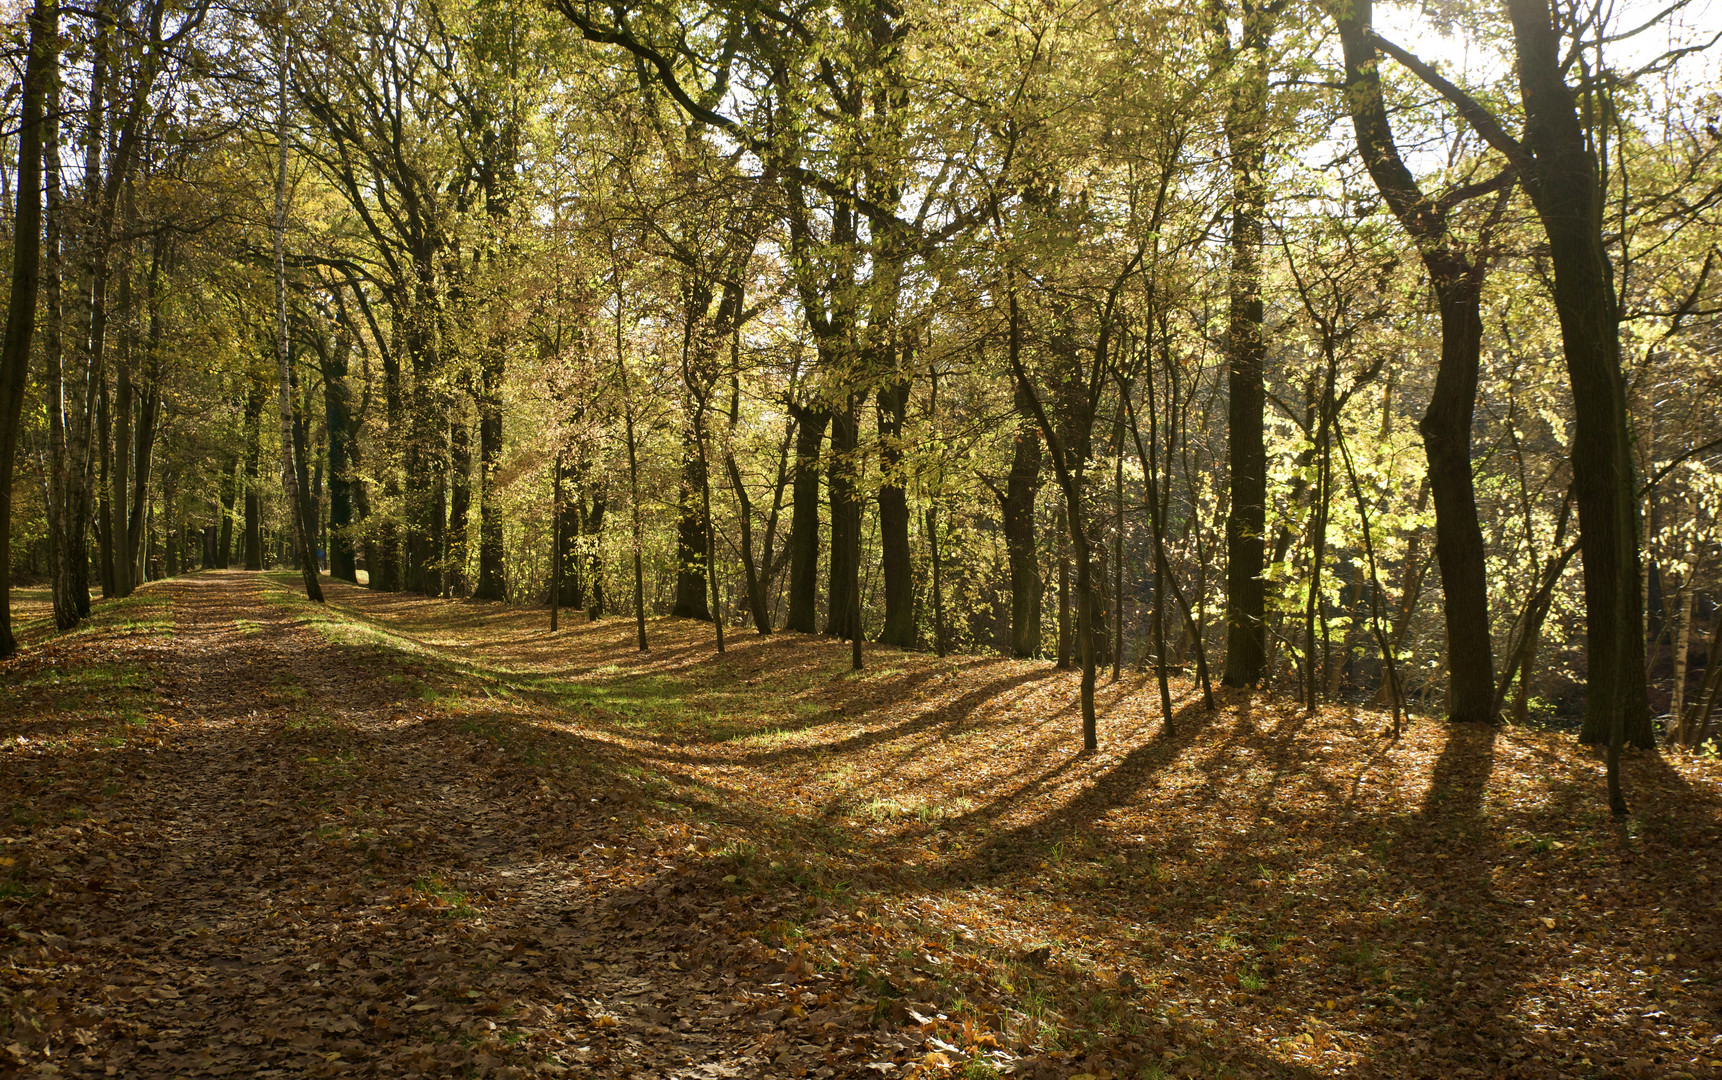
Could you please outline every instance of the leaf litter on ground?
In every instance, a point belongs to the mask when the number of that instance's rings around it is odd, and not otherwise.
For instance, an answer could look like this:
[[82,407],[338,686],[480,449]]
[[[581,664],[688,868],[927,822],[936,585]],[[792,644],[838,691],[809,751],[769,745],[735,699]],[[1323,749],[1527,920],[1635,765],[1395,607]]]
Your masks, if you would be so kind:
[[332,582],[326,611],[293,597],[290,578],[217,571],[153,584],[1,666],[0,946],[6,1007],[0,1073],[51,1076],[719,1076],[902,1077],[1703,1076],[1722,1068],[1716,976],[1722,769],[1712,760],[1630,753],[1624,773],[1639,814],[1619,823],[1603,812],[1598,757],[1560,733],[1413,723],[1396,743],[1379,712],[1234,694],[1211,716],[1181,683],[1175,737],[1161,737],[1157,693],[1140,674],[1100,689],[1101,752],[1080,753],[1075,676],[1044,663],[869,650],[866,670],[848,672],[848,648],[818,636],[734,634],[715,656],[708,624],[657,618],[648,654],[633,650],[631,619],[572,620],[552,635],[541,611],[377,593]]

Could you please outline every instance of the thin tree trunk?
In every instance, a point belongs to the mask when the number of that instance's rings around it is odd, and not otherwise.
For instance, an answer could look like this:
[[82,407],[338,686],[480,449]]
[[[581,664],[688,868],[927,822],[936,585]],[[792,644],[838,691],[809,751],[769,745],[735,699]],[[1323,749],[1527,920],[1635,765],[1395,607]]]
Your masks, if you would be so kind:
[[637,637],[637,647],[640,652],[648,651],[643,575],[643,556],[644,534],[640,502],[638,443],[633,402],[624,349],[624,328],[625,302],[619,265],[615,275],[616,295],[616,312],[614,326],[615,361],[622,392],[624,428],[629,474],[633,581],[633,600]]
[[1692,616],[1700,559],[1689,555],[1689,565],[1681,586],[1681,594],[1677,609],[1669,715],[1671,719],[1670,734],[1675,734],[1678,722],[1684,710]]
[[551,510],[552,531],[549,597],[550,609],[550,630],[555,633],[559,628],[559,615],[561,603],[561,590],[560,585],[563,575],[563,498],[562,494],[563,468],[563,453],[559,450],[555,458],[553,469],[553,498]]
[[1057,515],[1057,528],[1060,539],[1058,556],[1059,560],[1058,581],[1058,651],[1056,667],[1060,669],[1069,669],[1072,665],[1072,645],[1070,601],[1070,569],[1069,546],[1063,501],[1061,499]]

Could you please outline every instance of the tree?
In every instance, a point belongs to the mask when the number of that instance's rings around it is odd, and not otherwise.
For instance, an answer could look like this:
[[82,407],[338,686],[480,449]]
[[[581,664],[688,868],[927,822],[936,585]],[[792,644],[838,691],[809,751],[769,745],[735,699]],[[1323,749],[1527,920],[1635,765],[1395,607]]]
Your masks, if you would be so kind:
[[11,625],[9,576],[11,563],[12,478],[29,359],[34,332],[41,264],[42,192],[42,147],[45,103],[56,59],[54,47],[58,34],[58,0],[36,0],[29,17],[29,51],[24,75],[17,173],[18,192],[14,223],[13,265],[4,336],[0,341],[0,573],[8,578],[0,581],[0,660],[13,654],[17,648]]

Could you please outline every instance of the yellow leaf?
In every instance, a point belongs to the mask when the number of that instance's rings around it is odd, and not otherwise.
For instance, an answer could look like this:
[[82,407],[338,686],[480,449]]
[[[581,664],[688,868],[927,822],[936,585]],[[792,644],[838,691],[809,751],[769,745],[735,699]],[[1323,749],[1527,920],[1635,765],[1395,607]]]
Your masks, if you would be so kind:
[[946,1055],[941,1052],[934,1051],[925,1055],[922,1060],[923,1064],[930,1067],[941,1066],[949,1066],[950,1060]]
[[1557,924],[1554,918],[1545,917],[1540,920],[1549,929],[1555,929]]

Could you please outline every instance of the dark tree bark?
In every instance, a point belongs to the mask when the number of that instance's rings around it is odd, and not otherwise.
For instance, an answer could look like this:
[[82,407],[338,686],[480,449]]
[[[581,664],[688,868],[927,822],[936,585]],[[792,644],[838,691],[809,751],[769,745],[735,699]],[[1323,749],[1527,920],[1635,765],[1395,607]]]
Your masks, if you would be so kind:
[[582,530],[585,543],[583,564],[588,596],[587,612],[590,621],[596,621],[607,609],[607,597],[604,587],[604,571],[602,535],[608,504],[608,488],[601,479],[593,487],[589,508],[585,513]]
[[796,454],[792,492],[792,516],[789,540],[790,569],[787,618],[783,629],[806,633],[816,633],[818,590],[817,572],[820,547],[819,504],[821,444],[831,417],[829,411],[819,406],[802,406],[792,402],[788,407],[796,423]]
[[740,382],[732,367],[731,397],[728,421],[730,437],[725,450],[724,465],[737,505],[741,539],[740,548],[745,596],[749,614],[758,633],[770,635],[772,620],[767,595],[769,581],[773,576],[773,541],[786,477],[788,445],[793,438],[794,419],[790,420],[781,444],[773,507],[765,532],[763,549],[756,557],[754,531],[754,506],[733,450],[736,431],[740,421]]
[[261,571],[264,564],[261,525],[261,512],[258,489],[261,448],[260,419],[266,399],[265,387],[254,377],[245,399],[244,416],[246,444],[244,492],[244,515],[243,554],[244,570]]
[[1059,541],[1058,564],[1058,634],[1056,668],[1069,669],[1072,665],[1072,642],[1070,610],[1070,568],[1068,531],[1064,523],[1064,509],[1061,502],[1057,515]]
[[234,522],[239,496],[239,460],[237,455],[229,454],[224,460],[220,490],[220,516],[216,554],[214,558],[214,566],[223,569],[229,568],[233,561],[233,544]]
[[[1032,658],[1041,654],[1042,586],[1035,531],[1035,504],[1041,480],[1043,452],[1040,435],[1022,385],[1018,382],[1015,393],[1018,418],[1011,466],[1001,504],[1002,522],[1009,563],[1012,611],[1011,654],[1019,658]],[[1017,347],[1014,328],[1012,348]]]
[[108,385],[104,376],[96,375],[91,382],[98,387],[95,412],[96,468],[94,493],[98,575],[103,599],[116,596],[117,586],[114,573],[112,491],[112,406]]
[[178,576],[182,570],[181,548],[183,541],[183,520],[177,508],[177,475],[171,470],[164,470],[162,481],[162,506],[164,522],[163,549],[164,575],[169,578]]
[[18,190],[14,219],[12,276],[4,336],[0,341],[0,659],[10,656],[17,650],[10,619],[11,516],[12,475],[32,338],[34,333],[41,266],[42,197],[42,133],[45,105],[57,34],[57,0],[37,0],[29,17],[29,49],[23,81],[17,169]]
[[1620,315],[1611,265],[1602,233],[1603,191],[1599,166],[1573,90],[1566,82],[1561,29],[1547,0],[1507,0],[1524,116],[1522,139],[1514,140],[1488,110],[1407,51],[1375,37],[1375,43],[1449,100],[1478,133],[1514,166],[1541,219],[1554,272],[1554,296],[1574,405],[1575,423],[1572,445],[1573,484],[1580,517],[1580,544],[1585,572],[1587,689],[1582,742],[1608,744],[1610,803],[1616,813],[1626,812],[1618,781],[1618,750],[1626,741],[1645,748],[1655,746],[1644,665],[1643,608],[1637,528],[1637,502],[1619,340]]
[[671,615],[710,621],[712,615],[709,604],[706,572],[710,539],[706,530],[703,506],[707,480],[705,462],[692,434],[685,438],[678,496],[677,569],[675,600]]
[[1448,203],[1428,199],[1399,155],[1381,91],[1376,51],[1370,41],[1371,0],[1355,0],[1350,17],[1338,20],[1345,58],[1348,100],[1361,155],[1385,201],[1416,243],[1437,297],[1442,330],[1441,353],[1431,400],[1420,426],[1428,462],[1428,475],[1436,513],[1436,555],[1442,574],[1450,688],[1449,719],[1453,722],[1492,722],[1496,714],[1484,544],[1476,503],[1470,446],[1482,343],[1481,292],[1488,261],[1487,251],[1470,252],[1448,229]]
[[[1245,0],[1239,47],[1223,46],[1225,64],[1237,66],[1223,121],[1229,150],[1233,201],[1230,238],[1229,315],[1226,351],[1228,366],[1228,442],[1230,501],[1227,522],[1227,644],[1223,683],[1230,686],[1253,685],[1264,676],[1266,655],[1265,523],[1266,479],[1263,309],[1261,254],[1267,187],[1265,174],[1268,80],[1267,48],[1273,20],[1270,8]],[[1222,37],[1226,34],[1223,11],[1215,27]]]
[[351,532],[353,521],[353,470],[357,463],[350,455],[353,436],[352,410],[347,382],[349,341],[343,335],[336,338],[333,348],[318,350],[324,385],[325,422],[328,442],[328,495],[329,501],[327,549],[330,577],[356,584],[356,554]]
[[567,488],[558,502],[556,534],[557,568],[552,577],[552,585],[559,606],[582,610],[586,603],[584,575],[579,554],[583,529],[581,506],[587,475],[585,463],[578,454],[566,456],[560,473]]
[[474,594],[477,599],[499,601],[505,599],[503,521],[495,490],[503,449],[503,428],[500,398],[503,364],[500,349],[487,350],[481,373],[481,386],[479,398],[479,467],[480,471],[479,494],[480,535],[478,581]]
[[[131,596],[134,586],[125,534],[131,472],[130,457],[136,392],[133,377],[136,344],[132,252],[135,245],[126,244],[120,261],[116,302],[120,314],[117,346],[114,350],[114,400],[109,408],[106,385],[103,390],[102,455],[105,481],[101,489],[102,513],[102,552],[104,595],[119,597]],[[123,232],[136,225],[129,184]]]
[[133,436],[130,505],[126,518],[125,546],[132,568],[132,581],[137,584],[145,580],[149,486],[152,473],[155,443],[159,429],[163,403],[160,352],[164,323],[161,312],[161,271],[165,256],[163,239],[157,238],[152,247],[151,263],[146,280],[146,310],[149,321],[145,341],[143,373],[145,381],[139,401],[138,422]]
[[[1508,0],[1525,120],[1522,148],[1534,159],[1524,179],[1547,235],[1555,278],[1554,293],[1575,410],[1572,462],[1585,580],[1587,631],[1586,717],[1580,740],[1616,748],[1624,741],[1644,749],[1655,746],[1645,673],[1640,554],[1638,547],[1636,490],[1619,341],[1620,315],[1611,266],[1602,235],[1603,193],[1597,159],[1582,124],[1573,90],[1565,81],[1560,30],[1546,0]],[[1615,782],[1611,799],[1618,811],[1626,809]]]
[[858,439],[857,425],[851,409],[833,414],[830,454],[827,465],[826,482],[830,505],[831,527],[828,597],[828,617],[825,633],[844,639],[851,633],[853,592],[850,579],[859,577],[860,502],[857,496],[854,471]]
[[449,595],[466,596],[469,590],[467,577],[469,517],[471,501],[471,472],[472,468],[470,428],[465,416],[458,409],[450,423],[450,507],[448,519],[448,570],[446,575]]
[[914,616],[912,559],[909,540],[910,513],[901,474],[902,436],[911,384],[907,378],[889,380],[878,388],[876,413],[880,443],[881,480],[877,496],[878,500],[885,616],[878,642],[907,649],[915,646],[917,635]]

